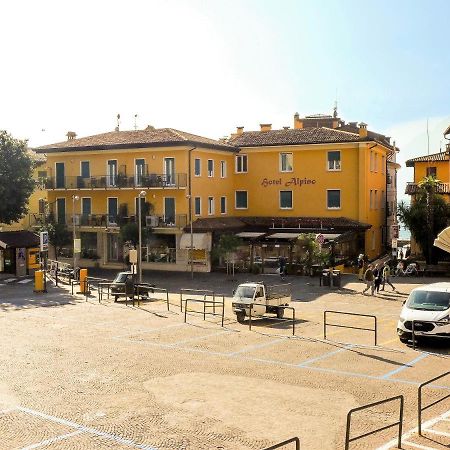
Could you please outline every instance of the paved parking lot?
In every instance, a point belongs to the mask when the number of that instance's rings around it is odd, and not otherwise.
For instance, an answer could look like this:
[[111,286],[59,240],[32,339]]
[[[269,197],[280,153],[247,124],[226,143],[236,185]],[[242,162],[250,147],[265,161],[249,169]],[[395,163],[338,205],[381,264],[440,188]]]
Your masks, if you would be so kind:
[[[65,289],[49,287],[49,294],[33,294],[32,283],[0,282],[1,363],[0,392],[0,432],[2,449],[117,449],[134,448],[159,450],[174,449],[260,449],[293,436],[300,436],[303,449],[341,449],[344,443],[346,414],[352,408],[400,394],[405,396],[404,448],[444,449],[450,446],[450,416],[448,399],[429,409],[424,415],[425,437],[417,437],[417,388],[420,383],[450,370],[449,349],[442,343],[436,342],[415,351],[399,342],[394,331],[401,304],[414,285],[403,282],[396,293],[389,291],[374,297],[360,295],[362,285],[349,276],[340,290],[319,287],[316,279],[294,278],[295,336],[290,321],[254,320],[251,332],[247,323],[239,324],[234,320],[229,297],[226,304],[224,328],[220,326],[220,318],[189,314],[186,323],[179,307],[179,286],[211,288],[229,295],[236,282],[225,281],[225,275],[201,275],[190,286],[185,279],[168,278],[161,285],[170,289],[170,312],[162,301],[141,304],[140,308],[110,301],[98,303],[97,297],[70,296]],[[378,346],[374,345],[374,332],[336,327],[327,327],[327,340],[323,339],[323,317],[325,309],[376,315],[378,325]],[[397,407],[391,404],[355,416],[352,431],[353,436],[396,421]],[[352,444],[351,448],[395,448],[395,429],[390,429]],[[363,328],[373,328],[372,318],[329,314],[330,323]],[[445,396],[450,388],[450,379],[444,379],[426,390],[427,403]],[[267,283],[279,279],[266,277]]]

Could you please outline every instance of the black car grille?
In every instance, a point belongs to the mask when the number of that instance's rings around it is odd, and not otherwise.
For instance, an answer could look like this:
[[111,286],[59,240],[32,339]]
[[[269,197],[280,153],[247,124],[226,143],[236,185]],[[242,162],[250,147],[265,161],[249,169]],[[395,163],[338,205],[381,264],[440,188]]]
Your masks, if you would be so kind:
[[[415,331],[419,331],[428,332],[432,331],[435,327],[436,326],[432,323],[416,322],[415,321],[414,326]],[[405,321],[404,324],[405,328],[409,330],[412,330],[412,322],[410,321]]]

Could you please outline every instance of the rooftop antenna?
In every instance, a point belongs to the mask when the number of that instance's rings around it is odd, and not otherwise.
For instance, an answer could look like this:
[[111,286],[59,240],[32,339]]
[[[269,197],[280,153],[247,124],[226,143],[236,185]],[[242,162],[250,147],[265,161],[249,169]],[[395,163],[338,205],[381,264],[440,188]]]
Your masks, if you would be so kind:
[[136,132],[137,129],[137,120],[138,114],[135,114],[134,117],[134,128]]
[[335,98],[335,99],[333,111],[333,117],[336,118],[338,117],[338,110],[337,112],[338,106],[338,97],[337,99],[338,94],[338,90],[336,87]]
[[115,131],[119,131],[120,125],[120,114],[121,113],[117,114],[117,125],[115,129]]

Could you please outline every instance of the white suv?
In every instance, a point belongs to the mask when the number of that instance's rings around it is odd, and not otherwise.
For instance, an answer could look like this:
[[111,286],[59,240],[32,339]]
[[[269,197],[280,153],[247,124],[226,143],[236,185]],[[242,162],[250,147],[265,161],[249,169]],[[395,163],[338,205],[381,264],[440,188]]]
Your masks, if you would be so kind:
[[450,337],[450,283],[446,282],[441,282],[422,286],[414,289],[410,294],[402,309],[397,327],[397,332],[401,341],[405,343],[412,338],[412,321],[414,321],[414,331],[416,336],[443,336]]

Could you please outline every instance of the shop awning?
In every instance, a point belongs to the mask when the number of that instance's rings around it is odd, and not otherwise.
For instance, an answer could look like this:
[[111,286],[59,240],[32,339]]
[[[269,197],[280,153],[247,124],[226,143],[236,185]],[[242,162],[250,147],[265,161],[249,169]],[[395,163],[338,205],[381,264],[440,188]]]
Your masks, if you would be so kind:
[[450,253],[450,227],[448,227],[441,231],[438,235],[438,236],[434,241],[434,246],[435,246],[449,253]]
[[256,232],[241,232],[237,234],[238,237],[245,238],[257,238],[262,236],[266,233]]
[[267,236],[267,238],[274,239],[296,239],[303,233],[274,233],[274,234]]
[[[193,233],[192,235],[193,249],[200,249],[211,250],[211,235],[207,233]],[[191,249],[191,233],[183,233],[180,240],[180,249]]]
[[23,248],[38,247],[40,243],[39,237],[33,233],[28,231],[11,231],[9,232],[0,232],[0,248],[6,249],[7,248]]

